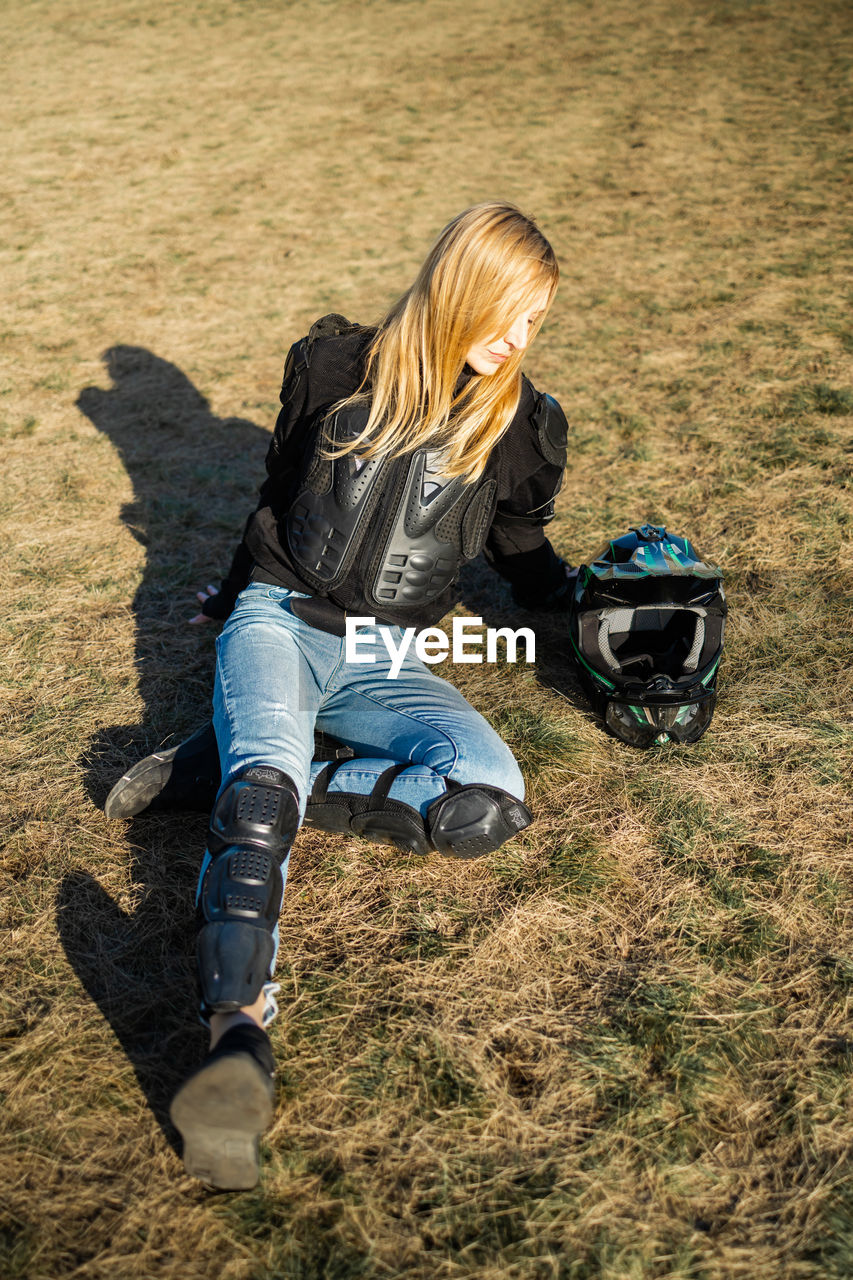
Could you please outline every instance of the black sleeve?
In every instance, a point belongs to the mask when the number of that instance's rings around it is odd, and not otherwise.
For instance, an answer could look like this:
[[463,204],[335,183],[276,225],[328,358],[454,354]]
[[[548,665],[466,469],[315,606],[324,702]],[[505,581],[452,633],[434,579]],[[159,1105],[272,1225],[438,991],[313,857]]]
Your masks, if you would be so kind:
[[244,528],[243,537],[236,549],[227,576],[222,580],[218,594],[207,599],[201,607],[201,612],[206,616],[223,622],[232,612],[238,595],[248,583],[254,562],[245,541],[248,527],[253,515],[250,515]]
[[308,338],[303,338],[291,347],[285,363],[280,399],[281,406],[266,457],[267,481],[280,482],[286,472],[296,465],[292,436],[295,425],[306,412],[309,396],[308,361]]
[[566,453],[567,423],[557,401],[534,391],[534,409],[526,414],[525,432],[508,449],[507,464],[511,474],[518,477],[506,497],[499,502],[486,542],[485,555],[492,567],[511,584],[516,602],[527,608],[554,608],[556,601],[563,599],[567,580],[564,563],[545,536],[544,527],[553,517],[555,499],[563,481]]
[[489,533],[484,551],[487,560],[497,572],[511,584],[516,602],[526,608],[551,607],[552,596],[566,583],[564,563],[554,550],[544,533],[544,520],[508,514],[499,507]]
[[499,554],[494,552],[494,542],[487,543],[485,553],[487,560],[496,571],[511,584],[516,598],[525,597],[525,608],[528,599],[534,601],[546,598],[561,585],[564,575],[563,562],[544,535],[538,545],[528,550]]
[[[291,347],[285,365],[280,398],[281,407],[266,458],[267,479],[261,487],[259,505],[267,501],[269,490],[282,484],[288,472],[296,466],[298,459],[291,439],[294,426],[305,409],[308,393],[306,346],[308,339],[302,339]],[[232,611],[238,595],[249,582],[254,560],[246,541],[249,527],[254,515],[254,511],[249,517],[244,528],[242,540],[236,549],[227,576],[223,579],[218,595],[209,598],[202,606],[202,612],[208,617],[224,621]]]

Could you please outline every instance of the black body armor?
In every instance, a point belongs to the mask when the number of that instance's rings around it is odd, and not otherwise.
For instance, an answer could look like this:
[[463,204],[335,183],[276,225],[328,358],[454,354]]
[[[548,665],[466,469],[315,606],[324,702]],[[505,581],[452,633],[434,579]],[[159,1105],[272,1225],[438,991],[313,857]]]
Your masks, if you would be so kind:
[[496,481],[487,477],[466,485],[460,476],[445,482],[427,482],[429,452],[423,448],[401,458],[363,460],[351,453],[331,460],[322,456],[327,441],[336,446],[360,433],[366,420],[367,410],[340,410],[328,424],[316,422],[303,465],[303,478],[285,520],[289,552],[305,580],[320,593],[330,593],[344,579],[356,558],[368,558],[364,584],[368,600],[378,608],[419,606],[436,598],[452,583],[462,564],[474,558],[482,548],[494,513]]

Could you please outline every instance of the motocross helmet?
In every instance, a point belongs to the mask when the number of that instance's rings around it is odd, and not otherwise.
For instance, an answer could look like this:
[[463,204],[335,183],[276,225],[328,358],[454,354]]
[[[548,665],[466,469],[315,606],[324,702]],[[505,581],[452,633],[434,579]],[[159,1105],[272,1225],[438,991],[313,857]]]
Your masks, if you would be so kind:
[[581,682],[608,730],[622,741],[640,748],[668,742],[691,743],[697,741],[710,725],[716,699],[716,677],[721,658],[726,612],[721,569],[704,562],[686,538],[667,534],[665,528],[645,524],[608,543],[594,562],[579,567],[570,614],[570,642]]

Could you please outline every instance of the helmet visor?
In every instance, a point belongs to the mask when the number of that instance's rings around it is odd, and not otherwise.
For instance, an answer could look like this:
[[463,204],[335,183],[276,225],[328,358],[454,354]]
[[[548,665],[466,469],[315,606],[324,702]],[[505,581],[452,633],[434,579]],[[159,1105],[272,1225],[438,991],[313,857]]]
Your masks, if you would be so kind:
[[710,723],[713,713],[715,698],[706,698],[699,701],[685,703],[647,704],[632,704],[609,700],[605,711],[605,724],[616,737],[630,745],[644,748],[673,741],[680,743],[692,743],[700,738]]

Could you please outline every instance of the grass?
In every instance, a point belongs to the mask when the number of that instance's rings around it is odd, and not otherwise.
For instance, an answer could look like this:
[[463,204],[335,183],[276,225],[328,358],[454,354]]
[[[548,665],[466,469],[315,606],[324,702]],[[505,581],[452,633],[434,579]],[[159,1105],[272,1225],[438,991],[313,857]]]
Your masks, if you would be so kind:
[[[651,1],[641,16],[623,0],[524,0],[504,11],[440,0],[312,0],[300,7],[232,0],[120,0],[108,10],[64,0],[10,0],[2,9],[4,179],[0,260],[6,307],[0,387],[3,749],[0,1031],[0,1275],[28,1280],[116,1277],[246,1280],[755,1280],[843,1280],[853,1268],[850,1180],[853,955],[851,829],[853,333],[849,318],[850,10],[838,0]],[[285,349],[326,309],[370,321],[406,286],[434,233],[465,204],[497,194],[534,213],[555,244],[564,273],[555,308],[527,363],[534,381],[560,398],[573,429],[570,463],[550,537],[575,564],[634,522],[663,522],[724,566],[731,616],[714,723],[699,745],[638,753],[604,736],[567,670],[561,620],[537,620],[537,666],[441,668],[511,743],[524,771],[536,823],[490,858],[462,865],[308,831],[297,838],[281,922],[282,1015],[273,1028],[280,1092],[257,1191],[214,1197],[183,1174],[166,1110],[174,1088],[204,1052],[193,1006],[192,897],[204,821],[155,815],[108,824],[102,799],[128,763],[207,716],[214,637],[187,627],[196,588],[222,575],[260,480]],[[502,626],[512,619],[507,590],[480,564],[466,573],[463,609]]]

